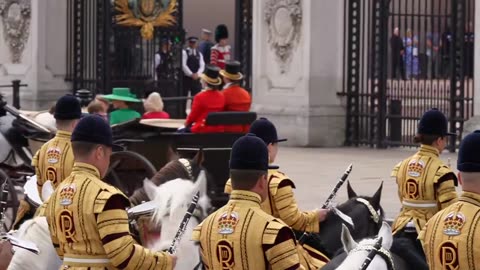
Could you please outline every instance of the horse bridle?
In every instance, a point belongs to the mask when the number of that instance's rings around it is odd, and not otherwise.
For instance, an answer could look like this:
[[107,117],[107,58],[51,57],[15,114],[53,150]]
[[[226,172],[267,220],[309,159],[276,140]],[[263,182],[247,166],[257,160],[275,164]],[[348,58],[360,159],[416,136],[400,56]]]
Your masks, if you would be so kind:
[[393,270],[395,269],[393,259],[390,252],[381,246],[382,242],[383,239],[381,237],[376,239],[376,241],[374,245],[359,245],[355,248],[350,251],[349,255],[356,252],[363,251],[368,251],[369,253],[367,257],[362,265],[359,269],[361,270],[365,270],[376,255],[380,255],[381,258],[386,262],[388,270]]
[[189,178],[193,180],[193,172],[192,167],[190,161],[184,158],[177,159],[182,165],[188,174]]
[[371,219],[377,224],[380,224],[381,220],[380,214],[377,212],[368,200],[361,198],[356,198],[356,201],[366,206],[371,215]]

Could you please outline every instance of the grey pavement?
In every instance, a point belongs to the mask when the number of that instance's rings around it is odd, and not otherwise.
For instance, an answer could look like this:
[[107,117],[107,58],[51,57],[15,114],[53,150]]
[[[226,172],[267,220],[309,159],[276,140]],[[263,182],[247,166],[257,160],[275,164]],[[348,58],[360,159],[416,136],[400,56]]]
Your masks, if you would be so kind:
[[[397,163],[415,153],[415,148],[374,149],[370,148],[310,148],[280,147],[277,159],[275,163],[280,166],[280,170],[289,176],[296,183],[296,199],[302,210],[307,210],[321,207],[335,185],[350,163],[353,163],[353,170],[348,178],[358,195],[372,196],[383,180],[383,188],[381,204],[386,213],[386,218],[394,218],[399,211],[400,205],[397,193],[397,187],[395,182],[390,176],[391,171]],[[456,174],[456,154],[444,151],[440,157],[447,163],[449,158],[451,166]],[[341,203],[347,200],[346,183],[338,192],[335,202]],[[456,192],[461,192],[459,187]]]

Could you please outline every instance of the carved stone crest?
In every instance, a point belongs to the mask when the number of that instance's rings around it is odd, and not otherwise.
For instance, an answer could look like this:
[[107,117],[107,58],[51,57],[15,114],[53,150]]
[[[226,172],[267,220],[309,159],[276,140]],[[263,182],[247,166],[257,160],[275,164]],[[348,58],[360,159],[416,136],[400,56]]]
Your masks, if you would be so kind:
[[293,52],[296,47],[297,46],[301,36],[302,18],[302,4],[301,0],[270,0],[266,3],[265,12],[265,18],[268,28],[268,42],[274,50],[280,65],[281,74],[287,72],[291,61]]
[[20,63],[22,55],[29,37],[30,31],[31,7],[31,0],[0,0],[0,15],[2,19],[3,29],[3,37],[10,50],[10,55],[12,63]]

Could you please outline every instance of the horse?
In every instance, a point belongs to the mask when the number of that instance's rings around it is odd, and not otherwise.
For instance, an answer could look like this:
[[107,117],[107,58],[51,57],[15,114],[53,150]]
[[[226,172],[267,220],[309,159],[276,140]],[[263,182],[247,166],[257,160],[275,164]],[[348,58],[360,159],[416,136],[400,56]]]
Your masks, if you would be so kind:
[[383,182],[372,197],[358,196],[348,181],[347,183],[348,200],[340,205],[336,208],[351,218],[354,224],[353,227],[342,219],[332,211],[328,213],[325,221],[320,224],[320,233],[316,234],[309,234],[304,243],[319,251],[329,258],[332,258],[338,250],[342,248],[341,242],[337,240],[340,239],[342,227],[340,224],[345,224],[352,232],[353,238],[357,241],[361,239],[374,236],[381,227],[384,216],[384,212],[380,204],[381,195],[383,186]]
[[[201,170],[203,170],[202,164],[204,159],[204,155],[202,150],[199,150],[193,159],[179,158],[176,153],[170,152],[170,158],[171,160],[156,173],[150,180],[157,186],[158,186],[172,180],[180,178],[181,179],[187,179],[194,182],[197,178]],[[150,199],[146,192],[143,185],[133,192],[129,199],[133,205],[137,205]],[[207,181],[209,179],[207,176]]]
[[20,248],[14,248],[14,254],[7,269],[10,270],[29,270],[33,269],[40,270],[44,270],[59,269],[62,263],[53,246],[46,217],[35,217],[35,218],[25,221],[14,234],[17,238],[35,243],[40,252],[39,254],[31,253],[33,252]]
[[[327,264],[320,269],[325,270],[331,270],[335,269],[340,270],[356,270],[361,268],[367,260],[368,256],[371,260],[366,270],[391,270],[416,269],[406,263],[402,258],[390,251],[394,240],[391,231],[391,227],[384,221],[378,233],[378,238],[371,238],[363,239],[358,243],[353,239],[347,226],[343,225],[342,228],[341,240],[343,247],[343,251],[339,253]],[[380,244],[380,248],[375,247],[381,237]]]
[[195,218],[190,219],[182,239],[178,242],[178,258],[175,269],[193,269],[201,263],[199,256],[191,256],[198,253],[198,246],[191,240],[191,235],[193,230],[207,214],[210,204],[209,198],[206,194],[206,189],[205,176],[200,175],[199,179],[194,184],[191,180],[177,179],[169,181],[157,187],[153,182],[148,179],[144,180],[144,188],[149,198],[153,201],[156,208],[152,217],[152,220],[156,227],[161,226],[161,238],[147,247],[153,250],[165,250],[169,248],[173,241],[193,196],[200,190],[200,197],[196,208],[200,210],[198,215],[194,215]]

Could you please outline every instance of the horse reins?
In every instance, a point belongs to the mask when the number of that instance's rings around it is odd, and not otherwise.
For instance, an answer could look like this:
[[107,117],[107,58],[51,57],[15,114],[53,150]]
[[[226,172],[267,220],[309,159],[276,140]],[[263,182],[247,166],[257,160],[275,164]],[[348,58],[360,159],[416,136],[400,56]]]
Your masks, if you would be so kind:
[[351,254],[360,251],[368,251],[369,253],[367,257],[362,265],[359,269],[359,270],[363,270],[367,269],[367,268],[375,256],[378,255],[383,258],[386,263],[389,270],[393,270],[395,269],[393,259],[390,252],[381,246],[383,238],[378,238],[374,245],[359,245],[348,253]]

